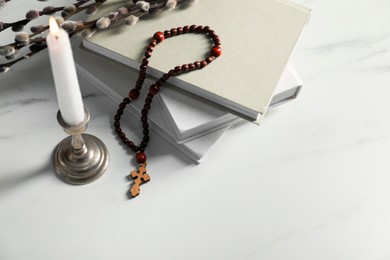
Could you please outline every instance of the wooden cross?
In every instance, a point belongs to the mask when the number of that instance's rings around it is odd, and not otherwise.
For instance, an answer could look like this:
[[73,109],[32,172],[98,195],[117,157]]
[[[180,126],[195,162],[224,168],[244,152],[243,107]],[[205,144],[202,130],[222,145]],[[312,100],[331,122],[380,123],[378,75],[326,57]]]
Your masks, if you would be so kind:
[[149,181],[150,181],[150,177],[146,172],[146,166],[147,162],[140,164],[137,170],[132,171],[131,174],[130,174],[133,180],[133,183],[131,188],[130,189],[130,194],[131,194],[133,198],[139,195],[140,191],[140,185],[141,185]]

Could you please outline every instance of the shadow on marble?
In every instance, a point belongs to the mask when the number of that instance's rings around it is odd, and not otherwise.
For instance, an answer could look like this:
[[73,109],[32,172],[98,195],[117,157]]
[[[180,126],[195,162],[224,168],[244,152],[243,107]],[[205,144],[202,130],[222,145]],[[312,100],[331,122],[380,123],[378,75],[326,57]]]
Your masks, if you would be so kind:
[[42,166],[38,167],[29,172],[27,172],[23,170],[21,170],[17,172],[11,172],[7,175],[1,177],[0,180],[0,196],[3,192],[4,193],[13,189],[18,186],[26,183],[38,177],[38,176],[42,176],[46,174],[50,174],[54,176],[53,170],[52,167],[52,162],[50,161],[45,162]]

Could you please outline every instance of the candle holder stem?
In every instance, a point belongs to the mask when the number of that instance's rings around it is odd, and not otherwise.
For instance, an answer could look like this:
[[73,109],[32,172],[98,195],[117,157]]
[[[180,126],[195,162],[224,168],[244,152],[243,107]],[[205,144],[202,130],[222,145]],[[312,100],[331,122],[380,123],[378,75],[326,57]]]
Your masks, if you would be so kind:
[[72,137],[71,144],[73,148],[75,153],[81,152],[79,151],[85,149],[85,141],[82,137],[82,135],[73,135]]
[[68,125],[63,119],[59,110],[57,117],[59,123],[70,136],[61,141],[57,146],[53,154],[53,165],[56,173],[59,178],[67,183],[78,185],[87,184],[99,178],[105,171],[108,165],[108,150],[102,141],[94,136],[87,134],[83,134],[87,127],[90,117],[89,111],[85,108],[85,117],[82,122],[75,126]]

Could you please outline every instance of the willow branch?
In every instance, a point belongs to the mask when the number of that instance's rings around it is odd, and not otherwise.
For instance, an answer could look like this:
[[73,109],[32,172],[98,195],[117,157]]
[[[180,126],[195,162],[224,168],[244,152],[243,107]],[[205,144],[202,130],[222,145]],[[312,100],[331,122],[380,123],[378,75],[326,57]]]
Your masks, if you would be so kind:
[[[87,4],[93,0],[82,0],[72,5],[57,7],[45,7],[42,11],[32,10],[26,13],[26,18],[13,23],[2,23],[0,20],[0,32],[10,27],[14,30],[18,26],[24,27],[32,20],[44,15],[53,15],[58,12],[61,12],[61,17],[56,17],[57,22],[71,37],[78,33],[82,32],[84,38],[90,38],[96,31],[108,29],[118,24],[135,25],[141,17],[148,15],[155,15],[165,10],[170,10],[181,4],[189,4],[197,2],[197,0],[152,0],[144,1],[134,0],[129,4],[94,20],[88,21],[71,21],[70,18],[79,13],[84,11],[88,14],[94,14],[98,9],[106,0],[94,0],[94,2]],[[15,42],[0,47],[0,54],[10,61],[6,63],[0,64],[0,72],[6,72],[15,64],[27,58],[30,58],[47,47],[46,42],[46,37],[41,35],[48,30],[48,26],[39,25],[29,28],[33,32],[29,34],[25,32],[18,32],[15,36]],[[19,51],[23,48],[29,48],[29,52],[22,57],[18,57]]]

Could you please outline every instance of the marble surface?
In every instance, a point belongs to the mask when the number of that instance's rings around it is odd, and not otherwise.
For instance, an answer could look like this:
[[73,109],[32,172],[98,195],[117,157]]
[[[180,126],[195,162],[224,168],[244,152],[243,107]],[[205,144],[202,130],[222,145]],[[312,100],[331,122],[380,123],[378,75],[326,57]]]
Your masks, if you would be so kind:
[[[298,0],[313,9],[312,18],[292,58],[292,62],[304,80],[305,85],[299,99],[270,113],[262,126],[246,124],[231,130],[200,165],[193,165],[154,133],[149,150],[149,171],[153,180],[142,188],[142,194],[137,199],[128,200],[125,194],[130,184],[126,178],[132,168],[131,157],[118,142],[112,132],[110,125],[116,105],[95,89],[82,82],[85,103],[91,111],[92,118],[88,132],[101,138],[107,145],[111,155],[109,168],[104,176],[93,184],[82,186],[70,186],[59,181],[53,173],[50,159],[53,148],[65,135],[54,118],[58,108],[46,52],[16,66],[8,73],[0,76],[0,227],[0,259],[256,259],[279,260],[285,259],[380,260],[390,259],[390,85],[390,21],[388,0],[355,1]],[[0,11],[3,20],[7,13],[5,8]]]

